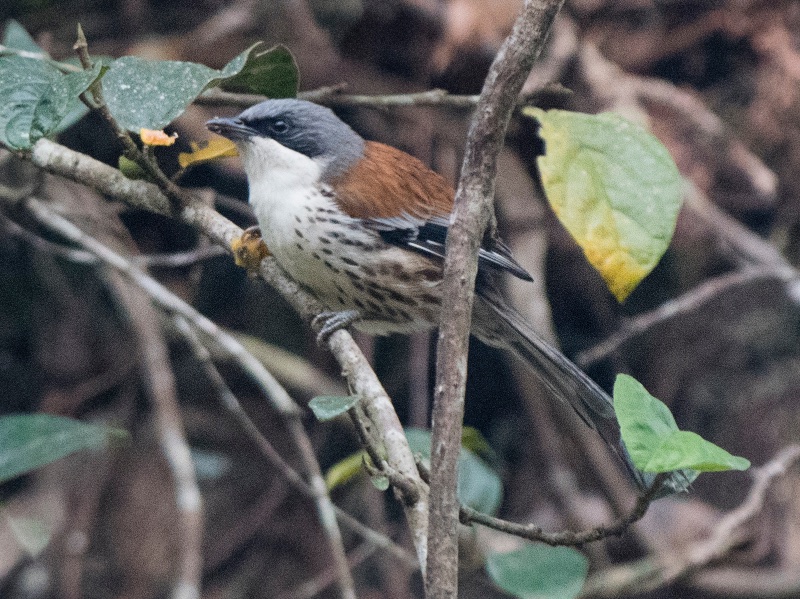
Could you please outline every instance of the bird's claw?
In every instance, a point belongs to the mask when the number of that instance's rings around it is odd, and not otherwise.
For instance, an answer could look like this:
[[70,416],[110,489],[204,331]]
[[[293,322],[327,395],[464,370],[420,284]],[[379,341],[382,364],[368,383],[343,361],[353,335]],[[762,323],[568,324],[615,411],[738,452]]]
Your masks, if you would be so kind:
[[319,314],[312,320],[312,327],[318,329],[317,340],[319,345],[324,346],[332,334],[337,331],[348,327],[355,322],[361,319],[361,315],[359,311],[355,310],[346,310],[344,311],[326,311]]
[[250,274],[257,273],[261,260],[270,255],[268,248],[262,239],[260,227],[256,226],[251,226],[246,229],[241,236],[232,240],[231,247],[236,265],[245,268]]

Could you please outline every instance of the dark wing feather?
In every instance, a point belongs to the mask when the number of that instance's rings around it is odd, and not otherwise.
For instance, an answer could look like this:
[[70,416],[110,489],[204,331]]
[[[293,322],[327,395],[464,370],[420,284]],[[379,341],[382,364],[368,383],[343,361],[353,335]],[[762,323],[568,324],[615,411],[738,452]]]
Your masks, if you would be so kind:
[[[395,217],[368,219],[367,224],[376,231],[388,243],[408,248],[423,254],[444,260],[446,240],[450,222],[444,217],[435,216],[426,220],[405,215]],[[484,247],[479,248],[479,271],[483,268],[504,270],[523,280],[532,281],[531,275],[515,260],[507,246],[498,240],[491,249]]]

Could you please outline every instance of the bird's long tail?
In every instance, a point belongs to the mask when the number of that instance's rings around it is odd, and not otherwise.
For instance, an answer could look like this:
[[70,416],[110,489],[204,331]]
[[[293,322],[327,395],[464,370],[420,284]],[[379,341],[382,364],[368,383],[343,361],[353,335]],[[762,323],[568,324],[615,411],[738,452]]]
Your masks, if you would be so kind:
[[[523,360],[531,370],[556,397],[568,403],[588,426],[597,431],[622,462],[639,490],[648,490],[656,475],[642,472],[635,468],[620,436],[620,428],[614,410],[612,400],[607,393],[562,353],[540,337],[517,311],[510,307],[500,295],[490,289],[479,291],[475,301],[472,331],[475,336],[489,345],[510,350]],[[685,490],[690,481],[686,473],[674,471],[664,480],[660,496]]]

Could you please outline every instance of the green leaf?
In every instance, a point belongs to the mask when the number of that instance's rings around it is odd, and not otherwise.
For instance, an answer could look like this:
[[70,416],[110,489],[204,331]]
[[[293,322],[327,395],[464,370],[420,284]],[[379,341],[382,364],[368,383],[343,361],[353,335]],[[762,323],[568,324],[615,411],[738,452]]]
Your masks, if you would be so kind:
[[370,477],[371,482],[376,489],[382,492],[388,490],[390,483],[389,479],[387,476],[380,474],[372,475]]
[[[257,43],[229,62],[221,71],[196,63],[173,61],[153,61],[131,56],[121,58],[113,62],[103,80],[104,97],[111,111],[121,126],[136,133],[142,128],[160,130],[181,114],[190,103],[205,89],[229,83],[234,89],[262,93],[270,92],[282,97],[296,93],[297,73],[293,58],[283,46],[265,50],[263,43]],[[295,79],[291,82],[290,71],[294,72]],[[287,53],[291,60],[291,66],[287,62]]]
[[[495,514],[502,500],[502,483],[499,476],[482,460],[471,451],[462,447],[459,458],[458,467],[458,497],[461,503],[479,511],[489,514]],[[429,463],[431,452],[431,431],[413,428],[407,428],[405,432],[412,451],[421,455],[424,460]]]
[[12,49],[40,54],[44,57],[48,56],[46,52],[40,47],[36,43],[27,31],[15,19],[10,19],[6,25],[2,39],[2,45]]
[[357,404],[360,399],[360,395],[351,395],[349,396],[318,396],[309,401],[309,406],[317,419],[324,422],[335,418],[344,413]]
[[50,133],[57,134],[66,130],[80,120],[88,113],[89,109],[79,98],[75,98],[68,110],[66,115],[55,129]]
[[668,407],[650,394],[640,383],[630,376],[620,374],[614,383],[614,408],[620,424],[622,438],[636,467],[645,472],[658,473],[686,469],[703,472],[749,469],[750,462],[742,457],[734,456],[716,445],[689,431],[680,431]]
[[86,423],[71,419],[43,414],[31,414],[0,417],[0,482],[6,481],[57,460],[70,454],[85,449],[99,449],[105,447],[111,438],[128,435],[124,431],[106,426]]
[[121,154],[118,159],[118,168],[127,179],[138,180],[148,180],[149,178],[148,174],[139,164]]
[[74,106],[75,99],[101,75],[100,64],[91,70],[67,74],[62,73],[44,61],[16,56],[0,57],[0,142],[14,149],[27,149],[39,139],[54,132]]
[[584,583],[588,570],[588,562],[582,554],[568,547],[552,547],[536,544],[526,544],[522,549],[506,553],[491,553],[487,556],[486,569],[489,575],[496,585],[509,594],[522,599],[572,599],[578,595]]
[[79,96],[88,89],[91,84],[101,76],[103,66],[97,62],[92,69],[63,75],[57,78],[55,84],[40,100],[34,112],[30,136],[33,142],[57,130],[66,117],[75,109],[76,102]]
[[267,49],[263,49],[263,45],[258,45],[249,51],[246,56],[246,61],[237,73],[234,68],[230,68],[234,63],[235,59],[222,70],[227,78],[220,81],[220,87],[226,91],[259,94],[272,98],[291,98],[296,96],[299,86],[299,71],[293,56],[286,46],[280,45]]
[[623,301],[655,266],[666,251],[673,233],[681,203],[681,177],[669,153],[657,138],[638,125],[612,113],[592,115],[556,110],[545,111],[537,108],[526,108],[523,112],[541,123],[540,135],[546,142],[546,155],[538,157],[538,165],[547,198],[558,218],[582,248],[589,262],[600,272],[609,288],[619,301]]

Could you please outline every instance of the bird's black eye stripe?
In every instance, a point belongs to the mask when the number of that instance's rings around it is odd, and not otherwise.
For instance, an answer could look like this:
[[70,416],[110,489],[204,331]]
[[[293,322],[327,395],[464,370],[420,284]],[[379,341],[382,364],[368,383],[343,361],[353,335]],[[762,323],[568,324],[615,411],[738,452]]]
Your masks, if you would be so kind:
[[249,122],[249,126],[256,130],[261,134],[268,137],[279,137],[287,134],[291,128],[289,121],[281,118],[263,118],[259,119],[255,119]]

